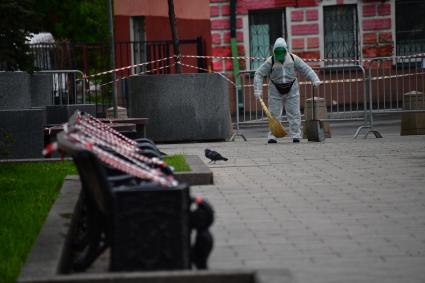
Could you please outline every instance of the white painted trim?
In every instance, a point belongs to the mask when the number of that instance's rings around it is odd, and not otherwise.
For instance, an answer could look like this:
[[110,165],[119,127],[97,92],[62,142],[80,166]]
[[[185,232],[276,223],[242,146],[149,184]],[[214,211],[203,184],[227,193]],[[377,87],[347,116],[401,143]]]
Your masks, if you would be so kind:
[[[319,5],[326,6],[330,6],[337,5],[337,0],[322,0]],[[360,4],[360,0],[344,0],[344,1],[343,5],[358,4]]]
[[325,0],[320,3],[322,7],[325,6],[330,6],[337,5],[336,0]]

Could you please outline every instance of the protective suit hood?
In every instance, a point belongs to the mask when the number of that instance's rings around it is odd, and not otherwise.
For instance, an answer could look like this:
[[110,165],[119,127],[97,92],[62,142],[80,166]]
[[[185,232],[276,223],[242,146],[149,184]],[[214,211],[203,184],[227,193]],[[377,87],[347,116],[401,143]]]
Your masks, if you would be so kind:
[[283,49],[287,50],[287,44],[284,38],[280,37],[278,38],[277,38],[275,42],[273,48],[273,52],[276,48],[280,47],[281,48],[285,48]]

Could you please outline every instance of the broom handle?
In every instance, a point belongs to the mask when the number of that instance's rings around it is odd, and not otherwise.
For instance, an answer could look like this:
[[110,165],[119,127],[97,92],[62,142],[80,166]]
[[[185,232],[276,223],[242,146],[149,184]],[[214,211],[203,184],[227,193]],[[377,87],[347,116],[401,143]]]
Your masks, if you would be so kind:
[[262,98],[263,97],[259,97],[258,99],[263,110],[268,118],[268,119],[272,119],[272,116],[270,112],[264,102]]

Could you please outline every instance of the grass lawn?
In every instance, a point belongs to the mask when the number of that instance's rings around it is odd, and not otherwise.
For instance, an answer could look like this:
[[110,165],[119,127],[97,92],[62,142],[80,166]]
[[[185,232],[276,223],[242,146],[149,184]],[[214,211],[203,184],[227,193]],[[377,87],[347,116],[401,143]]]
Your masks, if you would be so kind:
[[[0,283],[14,283],[38,234],[51,206],[56,198],[65,176],[72,174],[78,174],[73,162],[69,161],[62,162],[45,162],[23,163],[0,163]],[[165,156],[164,161],[175,168],[175,172],[192,170],[186,162],[183,155]]]
[[25,260],[35,240],[53,202],[57,196],[65,176],[69,174],[76,174],[76,169],[71,161],[63,161],[65,162],[31,163],[0,163],[0,283],[14,283]]
[[183,155],[181,154],[176,155],[164,156],[162,159],[168,164],[173,167],[175,172],[190,171],[191,171],[191,169],[189,165],[187,163]]

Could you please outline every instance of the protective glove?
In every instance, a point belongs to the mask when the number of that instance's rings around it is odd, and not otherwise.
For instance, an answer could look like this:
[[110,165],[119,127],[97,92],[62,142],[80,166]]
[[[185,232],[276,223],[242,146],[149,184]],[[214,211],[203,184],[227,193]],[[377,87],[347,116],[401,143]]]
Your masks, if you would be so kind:
[[323,82],[319,80],[313,82],[313,86],[316,88],[320,86],[322,83],[323,85]]
[[254,95],[257,99],[262,96],[262,91],[260,90],[254,90]]

